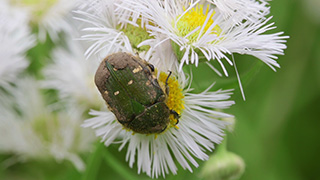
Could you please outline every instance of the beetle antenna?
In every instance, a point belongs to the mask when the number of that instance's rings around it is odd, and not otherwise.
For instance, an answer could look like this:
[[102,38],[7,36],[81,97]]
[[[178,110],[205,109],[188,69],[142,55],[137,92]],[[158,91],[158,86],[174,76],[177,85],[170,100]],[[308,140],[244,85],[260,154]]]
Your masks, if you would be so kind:
[[166,89],[166,93],[168,96],[169,93],[169,89],[168,82],[170,75],[171,77],[172,72],[170,71],[169,70],[169,75],[168,75],[165,83]]
[[169,75],[167,77],[166,81],[166,85],[168,85],[168,82],[170,75],[171,77],[172,71],[169,71]]

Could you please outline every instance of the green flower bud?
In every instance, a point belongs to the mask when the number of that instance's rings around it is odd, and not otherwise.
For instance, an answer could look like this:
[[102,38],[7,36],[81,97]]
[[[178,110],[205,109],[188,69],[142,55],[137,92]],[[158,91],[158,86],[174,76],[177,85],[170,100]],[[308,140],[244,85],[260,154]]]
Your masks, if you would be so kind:
[[212,155],[209,159],[205,164],[201,171],[201,176],[206,180],[235,180],[240,178],[243,173],[245,169],[245,164],[242,158],[239,156],[231,152],[225,151],[221,151]]

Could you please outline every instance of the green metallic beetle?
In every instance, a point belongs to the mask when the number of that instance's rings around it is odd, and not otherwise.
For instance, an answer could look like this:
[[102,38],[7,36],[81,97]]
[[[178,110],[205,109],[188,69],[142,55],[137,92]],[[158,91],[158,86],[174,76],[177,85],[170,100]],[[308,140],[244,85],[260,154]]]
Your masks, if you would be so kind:
[[108,56],[102,61],[95,75],[95,83],[99,90],[103,98],[107,103],[109,108],[115,115],[119,123],[120,123],[125,127],[137,133],[145,134],[160,133],[166,129],[170,121],[169,117],[172,113],[178,120],[179,116],[175,111],[169,109],[165,102],[168,94],[168,85],[165,91],[161,88],[155,75],[154,69],[153,65],[138,57],[128,53],[122,52],[115,53]]

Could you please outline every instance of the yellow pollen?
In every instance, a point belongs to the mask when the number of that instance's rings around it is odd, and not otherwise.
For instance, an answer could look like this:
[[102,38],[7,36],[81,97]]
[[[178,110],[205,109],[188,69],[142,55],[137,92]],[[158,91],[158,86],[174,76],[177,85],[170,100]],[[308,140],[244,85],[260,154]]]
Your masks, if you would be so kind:
[[[178,35],[184,37],[197,28],[200,27],[197,31],[194,32],[189,36],[186,38],[192,43],[197,41],[198,37],[201,38],[203,35],[209,28],[214,22],[212,18],[215,13],[214,11],[210,16],[209,19],[206,24],[205,24],[208,14],[210,8],[208,4],[204,12],[204,10],[203,5],[197,5],[197,6],[191,9],[181,17],[179,21],[177,23]],[[211,30],[211,34],[213,34],[220,35],[221,31],[221,28],[217,25]],[[204,27],[202,31],[201,30],[203,26],[204,24]]]
[[[181,115],[182,112],[184,108],[184,96],[182,92],[184,90],[179,87],[179,83],[178,80],[175,79],[175,77],[170,76],[168,80],[169,94],[167,95],[166,104],[170,110],[172,110]],[[159,77],[158,79],[161,86],[163,87],[165,93],[165,85],[168,75],[167,73],[161,72]],[[169,127],[174,127],[178,129],[178,128],[176,125],[178,121],[172,113],[169,118],[170,118],[170,123]]]

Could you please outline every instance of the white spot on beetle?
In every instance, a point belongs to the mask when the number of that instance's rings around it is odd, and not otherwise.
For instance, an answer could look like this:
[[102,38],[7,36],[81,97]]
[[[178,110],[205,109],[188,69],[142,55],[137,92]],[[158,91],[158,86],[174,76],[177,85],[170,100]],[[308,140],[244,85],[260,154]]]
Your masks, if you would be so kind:
[[117,91],[113,93],[115,94],[113,95],[117,95],[121,92]]
[[138,67],[132,70],[134,71],[131,72],[136,73],[137,73],[141,71],[142,69],[142,67],[140,66]]

